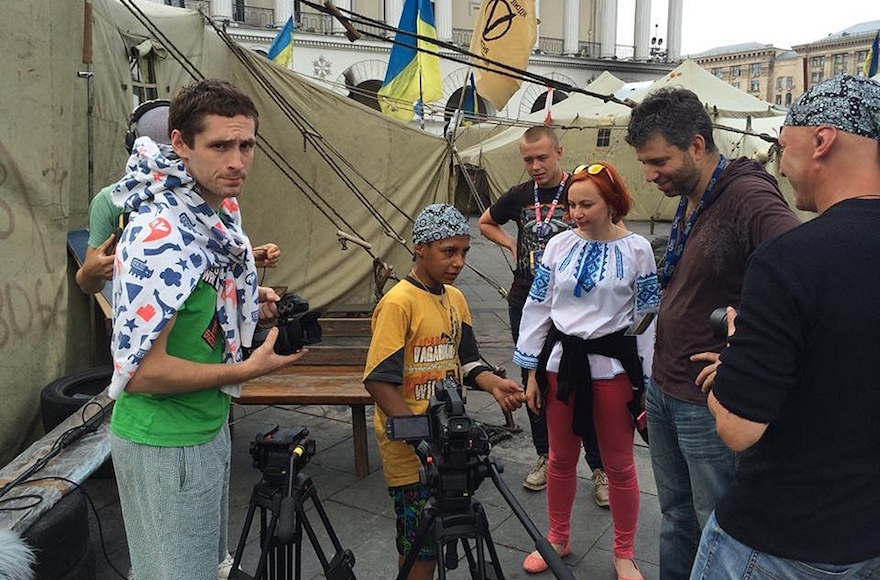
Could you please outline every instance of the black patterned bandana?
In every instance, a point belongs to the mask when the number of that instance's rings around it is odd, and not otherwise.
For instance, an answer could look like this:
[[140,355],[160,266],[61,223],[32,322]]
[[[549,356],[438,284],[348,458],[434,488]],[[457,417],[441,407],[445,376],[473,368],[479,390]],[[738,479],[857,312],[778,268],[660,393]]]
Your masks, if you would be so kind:
[[784,124],[788,126],[830,126],[842,131],[880,141],[880,83],[847,75],[839,75],[813,86],[798,99],[789,111]]
[[424,244],[460,235],[470,236],[469,226],[466,218],[453,206],[446,204],[432,204],[425,207],[416,218],[413,225],[413,244]]

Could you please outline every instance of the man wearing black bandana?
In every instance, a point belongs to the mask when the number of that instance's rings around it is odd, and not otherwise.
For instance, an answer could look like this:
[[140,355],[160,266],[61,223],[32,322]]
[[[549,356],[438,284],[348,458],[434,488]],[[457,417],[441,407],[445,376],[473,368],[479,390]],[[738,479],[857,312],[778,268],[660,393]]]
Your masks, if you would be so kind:
[[738,579],[759,571],[761,578],[822,578],[855,579],[880,577],[880,421],[876,418],[880,400],[876,363],[880,347],[880,307],[876,295],[880,282],[880,153],[880,84],[842,74],[812,87],[791,108],[780,136],[782,172],[794,186],[797,208],[818,213],[819,217],[763,245],[754,253],[746,274],[739,311],[728,309],[729,346],[721,354],[722,363],[707,382],[713,386],[708,402],[721,437],[732,449],[741,452],[735,483],[718,505],[704,532],[691,579]]
[[737,303],[748,258],[759,244],[797,226],[799,222],[785,202],[774,178],[756,161],[743,158],[727,160],[715,145],[711,120],[698,96],[684,88],[655,91],[633,110],[626,137],[643,166],[646,180],[655,183],[664,196],[681,198],[660,275],[663,291],[658,319],[652,379],[648,387],[646,405],[651,456],[662,515],[660,543],[660,575],[663,580],[683,580],[689,575],[702,529],[718,499],[732,483],[735,470],[735,456],[718,437],[700,385],[707,368],[704,358],[716,357],[724,342],[713,338],[708,316],[717,307]]

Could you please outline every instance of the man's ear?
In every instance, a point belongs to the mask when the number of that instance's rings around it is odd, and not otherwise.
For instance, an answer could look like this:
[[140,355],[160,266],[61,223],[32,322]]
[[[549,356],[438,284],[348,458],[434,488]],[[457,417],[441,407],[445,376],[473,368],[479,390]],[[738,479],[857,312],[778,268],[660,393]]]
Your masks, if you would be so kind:
[[188,156],[186,155],[188,147],[184,141],[181,133],[179,129],[173,129],[170,134],[171,144],[176,154],[185,161]]
[[830,152],[837,138],[837,131],[835,128],[828,126],[819,126],[814,129],[812,137],[812,141],[814,149],[814,157],[824,157]]
[[692,139],[692,145],[694,148],[694,154],[697,159],[701,158],[705,155],[706,151],[706,143],[704,137],[700,134],[695,134]]
[[414,244],[414,249],[415,255],[418,259],[424,256],[426,245],[422,243],[416,243],[418,244]]

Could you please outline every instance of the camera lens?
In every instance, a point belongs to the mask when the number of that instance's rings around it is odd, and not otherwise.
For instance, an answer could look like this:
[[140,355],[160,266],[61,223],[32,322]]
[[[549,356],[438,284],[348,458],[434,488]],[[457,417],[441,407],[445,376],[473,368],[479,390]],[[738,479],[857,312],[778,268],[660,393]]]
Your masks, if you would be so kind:
[[720,340],[727,340],[728,336],[727,317],[726,307],[720,307],[713,310],[709,317],[710,326],[712,330],[714,338]]

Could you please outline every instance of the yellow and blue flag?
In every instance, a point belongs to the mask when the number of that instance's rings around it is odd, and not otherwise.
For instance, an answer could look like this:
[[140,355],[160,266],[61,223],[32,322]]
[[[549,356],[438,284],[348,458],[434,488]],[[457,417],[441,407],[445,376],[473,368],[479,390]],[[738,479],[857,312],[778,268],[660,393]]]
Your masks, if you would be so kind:
[[267,55],[268,59],[284,67],[289,67],[292,58],[293,48],[293,36],[294,24],[291,16],[283,27],[278,33],[274,39],[270,47]]
[[[443,97],[440,70],[440,64],[436,44],[399,32],[395,36],[395,44],[391,52],[385,79],[377,95],[380,106],[383,112],[402,121],[409,121],[413,118],[415,102],[427,103],[438,100]],[[431,4],[429,0],[406,0],[398,27],[399,31],[412,33],[428,38],[436,39],[436,32]]]
[[874,39],[870,49],[867,54],[866,60],[863,66],[863,73],[866,78],[871,78],[878,74],[878,70],[880,62],[880,29]]

